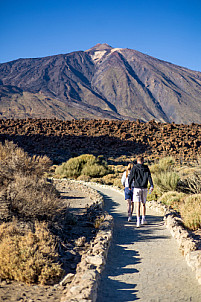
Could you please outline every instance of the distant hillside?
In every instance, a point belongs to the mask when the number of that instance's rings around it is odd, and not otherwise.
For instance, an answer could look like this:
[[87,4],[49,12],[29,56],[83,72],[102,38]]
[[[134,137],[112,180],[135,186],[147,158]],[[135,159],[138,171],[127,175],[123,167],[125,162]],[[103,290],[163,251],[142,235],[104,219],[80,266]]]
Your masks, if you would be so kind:
[[0,64],[0,118],[56,118],[65,120],[82,118],[121,119],[148,121],[154,119],[161,122],[192,123],[201,123],[201,73],[194,71],[159,60],[131,49],[113,48],[106,44],[99,44],[86,51],[81,51],[65,54],[33,59],[21,59],[6,63]]

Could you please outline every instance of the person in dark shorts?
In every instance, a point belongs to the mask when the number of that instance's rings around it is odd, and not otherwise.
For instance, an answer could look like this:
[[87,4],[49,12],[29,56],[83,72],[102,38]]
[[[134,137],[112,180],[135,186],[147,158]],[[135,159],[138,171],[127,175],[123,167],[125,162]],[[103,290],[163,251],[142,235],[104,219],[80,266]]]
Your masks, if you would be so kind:
[[131,191],[129,188],[129,184],[128,180],[132,167],[133,169],[133,164],[131,163],[129,163],[127,168],[125,172],[124,172],[121,180],[122,184],[124,186],[125,198],[126,202],[127,200],[128,210],[128,221],[130,221],[132,220],[133,206],[133,187],[131,184]]
[[[153,190],[153,183],[150,171],[147,165],[144,165],[144,159],[142,156],[138,156],[137,159],[137,164],[133,166],[129,176],[129,189],[132,190],[133,182],[134,182],[133,198],[133,202],[135,202],[136,208],[137,223],[137,227],[140,227],[140,224],[147,224],[145,217],[146,213],[146,205],[147,191],[148,181],[150,184],[150,192],[154,191]],[[141,203],[142,205],[142,218],[140,223],[140,212],[141,205]]]

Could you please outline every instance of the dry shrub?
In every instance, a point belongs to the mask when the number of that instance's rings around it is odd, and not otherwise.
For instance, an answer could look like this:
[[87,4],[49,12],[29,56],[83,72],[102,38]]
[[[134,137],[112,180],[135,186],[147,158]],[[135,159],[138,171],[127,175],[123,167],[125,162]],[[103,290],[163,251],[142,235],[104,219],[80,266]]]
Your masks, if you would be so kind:
[[196,168],[194,167],[190,167],[182,166],[184,167],[180,167],[178,171],[179,176],[184,179],[192,175],[193,175],[193,174],[196,170]]
[[48,219],[52,220],[53,218],[62,207],[62,201],[58,198],[59,194],[55,187],[44,179],[42,177],[45,171],[50,167],[51,161],[46,156],[42,157],[36,156],[31,157],[14,143],[6,141],[4,145],[0,144],[0,219],[6,221],[10,220],[12,216],[29,220],[40,219],[38,220]]
[[115,179],[116,181],[116,175],[114,174],[107,174],[109,175],[105,175],[102,179],[104,184],[109,185],[113,185],[114,181]]
[[110,170],[114,171],[114,173],[123,173],[126,169],[126,167],[122,165],[110,165],[108,166]]
[[103,178],[91,178],[90,181],[93,182],[97,183],[104,184]]
[[123,184],[122,186],[121,179],[120,178],[116,178],[115,180],[114,178],[113,185],[123,189]]
[[85,175],[80,175],[77,179],[77,180],[82,181],[89,182],[91,178],[89,176]]
[[46,156],[41,157],[39,156],[35,156],[31,157],[25,152],[20,148],[12,142],[6,141],[4,145],[0,142],[0,185],[6,185],[14,179],[14,174],[28,175],[32,174],[41,177],[44,173],[46,171],[50,168],[51,164],[50,159]]
[[64,206],[62,200],[58,198],[58,193],[54,186],[46,181],[45,179],[41,179],[36,176],[23,176],[15,175],[14,181],[9,184],[6,190],[4,190],[4,194],[2,198],[4,197],[4,202],[8,204],[11,216],[15,216],[19,218],[23,218],[25,220],[32,220],[32,221],[36,219],[41,220],[52,220],[58,212],[60,212]]
[[63,275],[63,271],[60,264],[58,262],[58,254],[56,250],[56,242],[54,236],[49,231],[46,224],[44,223],[35,222],[35,232],[23,232],[17,225],[15,221],[11,223],[4,223],[0,225],[0,278],[5,279],[9,279],[27,283],[32,283],[49,284],[58,281]]
[[196,194],[200,194],[201,192],[201,172],[197,172],[195,171],[191,177],[186,178],[186,181],[185,179],[187,190],[191,193]]
[[60,176],[61,177],[68,177],[77,178],[81,175],[85,175],[91,177],[101,177],[106,174],[108,173],[108,168],[107,163],[103,160],[101,156],[97,157],[97,158],[93,155],[89,154],[86,154],[70,159],[69,160],[56,168],[55,173],[55,174]]
[[195,229],[201,228],[201,194],[193,194],[195,195],[190,195],[184,199],[184,203],[181,205],[180,210],[181,215],[184,223],[186,227],[192,230],[197,230]]
[[183,193],[175,191],[171,191],[164,193],[158,200],[158,201],[163,203],[168,206],[169,206],[178,211],[181,203],[186,195]]

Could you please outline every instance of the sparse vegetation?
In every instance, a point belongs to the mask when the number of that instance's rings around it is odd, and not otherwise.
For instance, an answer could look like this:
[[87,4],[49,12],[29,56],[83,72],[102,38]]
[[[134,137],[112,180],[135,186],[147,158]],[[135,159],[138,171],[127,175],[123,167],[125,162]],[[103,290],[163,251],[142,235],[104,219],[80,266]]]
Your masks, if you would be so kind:
[[65,210],[62,201],[59,197],[59,193],[52,184],[46,181],[43,177],[44,172],[51,166],[51,161],[46,157],[30,157],[28,154],[11,142],[6,141],[4,145],[0,143],[0,242],[0,278],[4,279],[6,278],[29,283],[37,283],[44,284],[57,281],[62,276],[63,272],[61,265],[59,262],[59,256],[56,248],[57,244],[57,240],[48,227],[48,224],[53,225],[60,215],[63,219]]
[[44,172],[50,167],[51,162],[48,158],[36,157],[31,157],[20,148],[19,148],[11,142],[6,142],[5,145],[0,144],[0,165],[1,179],[0,194],[1,206],[3,205],[7,209],[6,213],[7,217],[0,217],[3,220],[11,220],[13,216],[17,219],[23,218],[24,220],[35,221],[35,219],[42,220],[53,219],[61,209],[63,206],[62,201],[59,197],[59,193],[51,183],[49,183],[42,177]]
[[173,209],[179,212],[183,220],[184,225],[189,229],[194,230],[201,227],[201,187],[201,168],[198,160],[197,165],[190,165],[180,166],[170,157],[167,158],[159,159],[158,162],[150,166],[150,170],[151,170],[155,187],[153,192],[148,196],[148,200],[154,199],[162,202]]
[[[37,283],[44,284],[53,283],[59,280],[64,273],[59,259],[58,246],[58,239],[51,230],[62,229],[62,223],[68,224],[67,217],[67,210],[54,186],[46,180],[43,176],[51,167],[51,161],[46,156],[42,157],[35,156],[31,157],[28,154],[11,142],[5,142],[5,144],[0,144],[0,278],[5,279],[11,279],[28,283]],[[154,182],[154,191],[148,196],[148,200],[157,199],[180,213],[186,227],[193,230],[201,227],[201,167],[187,167],[178,167],[172,157],[159,159],[159,160],[150,166]],[[61,165],[56,167],[55,174],[60,177],[67,177],[87,181],[94,181],[105,184],[114,185],[121,187],[121,178],[123,171],[127,168],[123,165],[108,165],[106,161],[100,156],[96,157],[90,154],[85,154],[71,159]],[[99,228],[104,217],[101,216],[93,220],[95,228]]]

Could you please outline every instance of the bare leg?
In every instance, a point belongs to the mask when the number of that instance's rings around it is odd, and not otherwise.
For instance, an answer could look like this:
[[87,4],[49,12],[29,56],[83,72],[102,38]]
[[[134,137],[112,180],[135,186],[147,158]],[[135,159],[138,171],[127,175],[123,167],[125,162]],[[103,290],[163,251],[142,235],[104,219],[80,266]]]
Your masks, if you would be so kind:
[[140,202],[136,202],[136,213],[137,217],[140,217],[140,209],[141,203]]
[[136,209],[137,223],[137,227],[140,227],[140,212],[141,202],[137,202],[135,203],[136,205]]
[[142,216],[144,216],[145,218],[146,212],[146,204],[144,203],[142,203],[143,208],[142,209]]
[[143,224],[147,224],[145,217],[146,213],[146,204],[144,203],[142,203],[143,208],[142,211],[142,219],[141,223]]
[[131,217],[132,216],[131,211],[131,200],[129,199],[127,199],[128,211],[128,217]]
[[131,216],[133,214],[134,206],[134,202],[131,202]]

